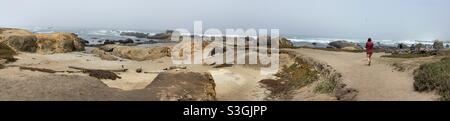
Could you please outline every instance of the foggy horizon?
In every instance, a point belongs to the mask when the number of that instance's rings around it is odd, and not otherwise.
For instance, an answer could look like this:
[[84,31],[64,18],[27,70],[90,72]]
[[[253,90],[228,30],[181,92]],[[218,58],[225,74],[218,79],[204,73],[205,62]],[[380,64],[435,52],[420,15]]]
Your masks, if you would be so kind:
[[226,29],[251,29],[280,29],[281,34],[344,37],[350,37],[361,38],[368,37],[384,39],[440,39],[445,41],[450,39],[450,15],[446,12],[450,11],[450,1],[446,0],[371,0],[287,0],[278,1],[272,0],[249,0],[245,1],[235,0],[194,0],[190,1],[180,0],[120,0],[115,1],[103,0],[38,0],[34,1],[20,0],[2,0],[0,7],[0,12],[4,17],[0,22],[0,27],[66,27],[89,28],[107,28],[149,30],[161,30],[183,28],[192,30],[194,21],[198,20],[203,21],[204,30],[211,28]]

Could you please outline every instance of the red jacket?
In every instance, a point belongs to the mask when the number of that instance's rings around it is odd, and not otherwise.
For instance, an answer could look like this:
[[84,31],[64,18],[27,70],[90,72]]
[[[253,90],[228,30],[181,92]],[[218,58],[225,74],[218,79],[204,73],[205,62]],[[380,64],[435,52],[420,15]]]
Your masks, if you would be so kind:
[[366,49],[367,53],[373,53],[373,50],[374,46],[373,42],[367,42],[366,45]]

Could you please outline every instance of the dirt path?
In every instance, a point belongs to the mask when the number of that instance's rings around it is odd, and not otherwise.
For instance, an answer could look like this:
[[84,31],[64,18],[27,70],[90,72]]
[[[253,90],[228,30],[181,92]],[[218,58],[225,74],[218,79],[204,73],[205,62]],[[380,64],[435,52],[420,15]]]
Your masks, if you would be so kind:
[[344,83],[348,85],[348,87],[353,88],[359,91],[358,95],[356,96],[356,100],[369,101],[409,101],[436,100],[438,97],[433,93],[421,93],[414,91],[413,86],[413,81],[414,83],[412,72],[403,72],[393,71],[392,67],[386,62],[382,61],[376,61],[380,59],[381,53],[374,54],[374,60],[372,66],[367,66],[367,61],[364,53],[336,52],[311,49],[295,49],[294,51],[302,55],[307,56],[326,63],[330,65],[343,75],[343,79]]

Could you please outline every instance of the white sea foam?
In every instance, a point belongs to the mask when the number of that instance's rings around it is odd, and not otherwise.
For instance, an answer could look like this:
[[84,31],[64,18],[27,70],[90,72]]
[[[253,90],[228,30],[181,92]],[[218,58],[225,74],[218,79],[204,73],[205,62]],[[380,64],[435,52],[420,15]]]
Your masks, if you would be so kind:
[[[150,35],[154,35],[157,33],[139,31],[133,30],[125,30],[103,29],[78,29],[72,28],[50,27],[30,27],[26,29],[28,29],[35,33],[42,33],[65,32],[71,32],[75,33],[88,40],[92,40],[89,38],[99,38],[100,40],[105,39],[119,39],[128,38],[128,36],[120,36],[120,32],[138,32],[147,33]],[[367,38],[359,39],[337,38],[315,37],[308,37],[294,36],[290,36],[286,39],[296,42],[316,43],[321,44],[327,44],[334,41],[343,40],[351,42],[360,43],[365,43],[367,40]],[[396,44],[403,43],[409,45],[421,43],[424,44],[433,44],[434,40],[430,39],[426,40],[422,39],[398,40],[382,39],[378,39],[374,38],[373,41],[378,44],[389,45],[395,46]],[[228,37],[245,37],[240,35],[225,35]],[[211,37],[216,36],[224,36],[222,35],[216,35],[210,34],[212,35],[197,35],[200,36],[207,36]],[[180,33],[184,36],[188,36],[192,34],[186,33]],[[450,41],[444,41],[444,44],[450,44]],[[252,38],[256,40],[257,36],[250,36]],[[93,39],[92,41],[94,43],[95,43]]]

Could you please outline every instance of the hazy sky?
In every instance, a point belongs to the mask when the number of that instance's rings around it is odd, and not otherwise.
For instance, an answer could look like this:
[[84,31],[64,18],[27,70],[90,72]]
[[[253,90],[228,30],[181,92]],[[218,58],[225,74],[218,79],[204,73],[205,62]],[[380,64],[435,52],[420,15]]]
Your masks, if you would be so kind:
[[290,34],[347,37],[370,37],[390,39],[404,39],[415,38],[419,39],[442,38],[450,38],[450,0],[0,0],[0,26],[14,27],[25,26],[59,26],[82,27],[118,28],[163,30],[167,29],[182,28],[193,29],[193,20],[202,20],[205,28],[253,28],[280,29],[281,33]]

